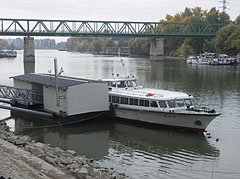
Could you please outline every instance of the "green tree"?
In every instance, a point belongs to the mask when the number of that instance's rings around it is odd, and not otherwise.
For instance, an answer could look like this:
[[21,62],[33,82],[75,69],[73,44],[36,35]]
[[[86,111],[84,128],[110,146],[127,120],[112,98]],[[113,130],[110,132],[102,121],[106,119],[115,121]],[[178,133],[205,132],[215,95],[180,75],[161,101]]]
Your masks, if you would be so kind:
[[109,47],[114,47],[115,45],[112,39],[110,38],[106,38],[104,41],[104,48]]
[[120,40],[118,44],[118,47],[127,47],[129,43],[126,41]]
[[240,15],[236,18],[235,23],[236,25],[240,25]]
[[91,44],[92,48],[93,53],[94,52],[98,52],[102,51],[103,46],[101,40],[99,38],[95,38],[92,42]]
[[147,38],[136,38],[130,41],[130,43],[129,48],[130,46],[130,51],[132,54],[141,55],[149,55],[150,51],[150,40]]
[[232,23],[230,23],[230,24],[224,27],[218,31],[216,38],[216,46],[217,52],[221,53],[225,53],[231,55],[236,55],[236,54],[240,48],[240,44],[239,46],[240,40],[240,25],[235,25]]
[[9,45],[8,45],[7,41],[6,41],[2,39],[0,39],[0,49],[8,49]]
[[188,44],[184,44],[184,42],[178,50],[177,50],[180,55],[188,56],[193,54],[194,52],[193,48],[189,45]]

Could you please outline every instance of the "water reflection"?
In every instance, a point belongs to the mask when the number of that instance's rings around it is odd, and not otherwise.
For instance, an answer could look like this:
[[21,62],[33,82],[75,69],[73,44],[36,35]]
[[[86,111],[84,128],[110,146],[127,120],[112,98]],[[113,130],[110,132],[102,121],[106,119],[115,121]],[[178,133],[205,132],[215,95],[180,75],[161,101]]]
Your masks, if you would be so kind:
[[[55,124],[45,120],[26,116],[20,118],[18,114],[15,118],[15,130],[17,133],[29,135],[36,140],[44,143],[48,143],[54,146],[58,146],[64,149],[71,149],[90,158],[93,158],[97,160],[103,165],[109,167],[113,167],[120,171],[128,173],[129,175],[146,177],[142,171],[146,170],[151,173],[146,174],[149,177],[162,175],[162,173],[169,173],[172,167],[180,168],[198,165],[202,159],[204,162],[217,160],[220,154],[219,150],[210,144],[204,135],[186,132],[182,132],[170,129],[165,129],[158,126],[156,127],[143,125],[138,123],[130,123],[126,121],[107,120],[83,122],[75,125],[58,127],[40,127],[43,126],[54,126]],[[152,171],[154,175],[151,174]]]

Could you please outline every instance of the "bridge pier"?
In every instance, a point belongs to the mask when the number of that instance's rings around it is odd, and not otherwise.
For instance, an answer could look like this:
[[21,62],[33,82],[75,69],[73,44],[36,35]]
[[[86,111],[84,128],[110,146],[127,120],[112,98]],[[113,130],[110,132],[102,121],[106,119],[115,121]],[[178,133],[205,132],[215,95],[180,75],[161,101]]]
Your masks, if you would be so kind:
[[163,56],[164,54],[164,39],[162,38],[151,38],[150,45],[150,56],[152,57]]
[[24,74],[33,73],[35,72],[35,57],[34,42],[34,38],[32,37],[24,37],[24,55],[23,59],[24,63]]

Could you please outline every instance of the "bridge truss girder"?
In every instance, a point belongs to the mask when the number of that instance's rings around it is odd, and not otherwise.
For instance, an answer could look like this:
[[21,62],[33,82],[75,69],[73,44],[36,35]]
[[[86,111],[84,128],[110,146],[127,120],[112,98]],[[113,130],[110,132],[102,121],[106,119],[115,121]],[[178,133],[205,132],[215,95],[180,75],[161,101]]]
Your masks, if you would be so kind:
[[225,25],[223,24],[216,24],[194,23],[172,23],[150,22],[135,22],[113,21],[86,21],[64,20],[49,20],[27,19],[0,19],[0,35],[11,36],[146,36],[155,37],[177,36],[204,37],[212,37],[216,36],[217,31]]

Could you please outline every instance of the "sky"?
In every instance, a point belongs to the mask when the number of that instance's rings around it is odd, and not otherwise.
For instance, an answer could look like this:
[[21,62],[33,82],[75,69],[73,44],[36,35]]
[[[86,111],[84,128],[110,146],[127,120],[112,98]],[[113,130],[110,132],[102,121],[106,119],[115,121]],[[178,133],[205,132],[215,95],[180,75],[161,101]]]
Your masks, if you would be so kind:
[[[97,20],[142,21],[158,21],[165,18],[166,14],[174,15],[178,12],[184,11],[185,7],[193,8],[196,7],[201,7],[204,9],[210,9],[213,7],[219,8],[223,4],[218,0],[1,0],[0,13],[0,18],[11,18],[54,19],[84,20]],[[227,0],[229,9],[227,9],[227,13],[229,13],[231,17],[234,21],[240,13],[240,0]]]
[[[175,15],[176,13],[184,11],[185,7],[193,8],[196,7],[202,7],[205,11],[205,9],[209,10],[213,7],[215,7],[221,11],[222,3],[218,0],[1,0],[0,11],[0,18],[18,18],[35,19],[78,20],[100,20],[131,21],[142,21],[155,22],[165,18],[166,14]],[[232,20],[235,20],[238,15],[240,15],[240,0],[227,0],[227,12]]]

